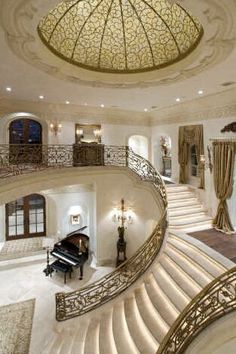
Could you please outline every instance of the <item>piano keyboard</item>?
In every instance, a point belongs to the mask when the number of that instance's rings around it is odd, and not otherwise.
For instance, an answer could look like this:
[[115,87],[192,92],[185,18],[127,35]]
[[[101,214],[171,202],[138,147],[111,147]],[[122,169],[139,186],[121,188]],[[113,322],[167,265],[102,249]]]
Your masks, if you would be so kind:
[[63,260],[68,263],[74,266],[75,266],[79,263],[72,260],[68,257],[64,257],[62,254],[55,251],[52,251],[51,254],[56,257]]

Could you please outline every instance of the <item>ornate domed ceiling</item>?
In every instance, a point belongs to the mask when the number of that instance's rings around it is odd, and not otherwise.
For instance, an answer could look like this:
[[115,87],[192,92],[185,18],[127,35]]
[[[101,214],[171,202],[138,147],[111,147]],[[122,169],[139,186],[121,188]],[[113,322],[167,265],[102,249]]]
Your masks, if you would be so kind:
[[168,0],[75,0],[59,3],[57,7],[50,11],[40,22],[38,26],[38,32],[43,42],[51,51],[65,60],[86,69],[114,73],[132,73],[143,72],[162,68],[180,60],[189,54],[198,44],[203,34],[203,29],[200,23],[179,5],[175,4],[171,6]]

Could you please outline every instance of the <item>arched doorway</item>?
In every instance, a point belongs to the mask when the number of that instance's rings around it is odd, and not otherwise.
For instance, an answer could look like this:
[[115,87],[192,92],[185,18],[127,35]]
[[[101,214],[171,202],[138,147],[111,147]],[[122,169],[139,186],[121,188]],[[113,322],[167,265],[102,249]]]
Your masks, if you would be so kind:
[[42,127],[40,123],[34,120],[26,118],[21,118],[12,121],[9,126],[9,133],[10,155],[10,162],[13,163],[39,163],[42,159],[42,147],[41,149],[42,141]]
[[139,155],[145,158],[146,159],[148,159],[149,154],[148,153],[148,138],[144,136],[140,135],[132,135],[134,136],[130,136],[128,140],[128,146],[131,147],[134,152]]
[[21,118],[23,119],[17,119],[11,122],[9,128],[9,143],[12,144],[42,144],[42,128],[40,123],[34,120],[26,118]]
[[10,240],[41,236],[46,236],[46,224],[45,203],[45,199],[42,195],[36,194],[33,194],[20,198],[7,204],[6,205],[6,240]]

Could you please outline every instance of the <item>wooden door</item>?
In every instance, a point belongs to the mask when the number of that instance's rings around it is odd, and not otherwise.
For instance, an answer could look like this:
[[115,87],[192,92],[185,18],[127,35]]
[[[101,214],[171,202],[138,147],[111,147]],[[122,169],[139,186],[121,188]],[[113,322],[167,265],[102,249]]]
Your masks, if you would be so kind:
[[9,128],[9,137],[10,151],[9,158],[10,162],[14,164],[27,163],[37,163],[41,162],[42,158],[42,128],[40,123],[34,120],[28,119],[22,118],[24,119],[17,119],[11,122]]
[[18,199],[17,200],[6,204],[6,239],[9,240],[42,236],[46,236],[46,226],[45,203],[45,198],[38,194],[34,194]]

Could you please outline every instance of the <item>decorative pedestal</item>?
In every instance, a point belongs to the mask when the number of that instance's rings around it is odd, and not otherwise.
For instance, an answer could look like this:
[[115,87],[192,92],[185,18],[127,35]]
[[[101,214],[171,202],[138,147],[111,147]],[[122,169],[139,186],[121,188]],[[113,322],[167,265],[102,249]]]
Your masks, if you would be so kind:
[[126,261],[127,257],[126,259],[126,242],[124,241],[121,242],[119,239],[117,242],[117,254],[116,267],[118,266],[125,261]]

